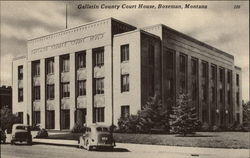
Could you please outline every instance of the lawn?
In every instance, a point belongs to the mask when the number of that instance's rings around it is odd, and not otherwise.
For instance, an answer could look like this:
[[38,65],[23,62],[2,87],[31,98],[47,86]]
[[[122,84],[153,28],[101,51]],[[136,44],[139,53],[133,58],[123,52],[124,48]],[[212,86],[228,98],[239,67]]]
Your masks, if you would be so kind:
[[[198,147],[202,147],[225,148],[242,148],[249,149],[249,147],[250,137],[249,139],[250,133],[248,132],[199,132],[194,136],[189,136],[185,137],[168,134],[163,135],[157,134],[132,134],[118,133],[114,133],[114,137],[117,143],[126,143],[143,144],[166,145],[171,146],[175,146]],[[79,133],[74,134],[70,133],[64,133],[60,134],[57,134],[49,135],[49,139],[57,139],[74,140],[78,140],[78,139],[81,134]]]

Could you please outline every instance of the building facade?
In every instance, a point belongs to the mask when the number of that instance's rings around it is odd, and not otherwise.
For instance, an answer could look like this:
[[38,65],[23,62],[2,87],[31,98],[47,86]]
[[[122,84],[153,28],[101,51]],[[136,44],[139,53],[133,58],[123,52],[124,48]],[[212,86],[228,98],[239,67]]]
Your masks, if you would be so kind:
[[13,113],[22,113],[24,123],[35,125],[40,124],[42,128],[53,129],[70,129],[77,123],[90,125],[95,123],[109,125],[113,124],[117,125],[118,119],[132,114],[136,114],[146,102],[150,96],[160,95],[165,108],[171,108],[175,103],[179,92],[189,93],[193,103],[197,108],[197,112],[201,121],[210,125],[229,125],[235,121],[242,122],[241,87],[241,69],[234,66],[234,57],[226,53],[163,25],[156,25],[140,29],[112,18],[108,18],[43,36],[28,40],[28,50],[27,55],[13,60]]

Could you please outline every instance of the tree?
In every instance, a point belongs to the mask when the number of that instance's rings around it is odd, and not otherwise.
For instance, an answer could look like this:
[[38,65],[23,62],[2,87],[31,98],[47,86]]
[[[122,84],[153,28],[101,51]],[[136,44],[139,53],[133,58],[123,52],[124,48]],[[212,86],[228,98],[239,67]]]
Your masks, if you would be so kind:
[[3,130],[11,130],[13,124],[18,123],[20,123],[21,119],[20,121],[20,118],[13,114],[12,113],[10,109],[6,107],[2,107],[2,109],[0,111],[0,128]]
[[162,106],[161,100],[159,96],[153,96],[155,97],[150,97],[146,103],[141,110],[138,111],[137,115],[131,115],[128,117],[124,118],[120,118],[118,122],[118,126],[120,131],[134,133],[151,133],[153,129],[160,130],[163,132],[168,132],[169,130],[169,115],[167,109]]
[[176,105],[172,107],[172,114],[170,115],[171,119],[170,124],[171,130],[173,133],[177,133],[181,134],[185,136],[188,134],[192,134],[196,132],[200,128],[201,124],[199,120],[198,119],[195,106],[192,106],[191,101],[189,95],[185,94],[182,93],[181,95],[180,93],[177,99]]
[[243,126],[246,127],[250,128],[250,101],[249,101],[245,103],[243,102],[242,106],[243,108]]

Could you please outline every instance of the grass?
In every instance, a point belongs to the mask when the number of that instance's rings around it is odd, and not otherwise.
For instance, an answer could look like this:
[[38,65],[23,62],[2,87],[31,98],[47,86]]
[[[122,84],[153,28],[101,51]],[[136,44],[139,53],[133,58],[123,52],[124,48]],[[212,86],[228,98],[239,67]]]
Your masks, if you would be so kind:
[[[196,147],[200,147],[223,148],[238,148],[236,149],[242,148],[249,149],[250,137],[249,139],[250,133],[248,132],[199,132],[194,135],[185,137],[176,135],[168,134],[163,135],[157,134],[136,134],[118,133],[114,133],[114,137],[117,143],[124,143],[145,144],[164,145],[173,146],[177,146]],[[61,134],[57,134],[49,135],[49,139],[57,139],[74,140],[78,140],[79,136],[83,134],[77,133],[63,133]]]

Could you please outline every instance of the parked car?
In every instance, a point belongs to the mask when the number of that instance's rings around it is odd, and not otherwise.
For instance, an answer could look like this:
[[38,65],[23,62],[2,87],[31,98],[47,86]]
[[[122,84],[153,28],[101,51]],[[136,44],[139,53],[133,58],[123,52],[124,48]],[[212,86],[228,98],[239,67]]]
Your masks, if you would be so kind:
[[84,148],[88,150],[91,150],[92,148],[96,148],[95,149],[103,147],[111,149],[115,146],[115,141],[112,134],[109,129],[109,127],[105,126],[95,125],[91,125],[93,126],[86,127],[86,130],[84,134],[83,135],[79,137],[79,141],[78,142],[79,148]]
[[2,143],[6,143],[6,134],[0,127],[0,145]]
[[12,132],[11,137],[12,135],[11,142],[12,145],[16,143],[14,142],[27,142],[27,144],[32,144],[32,142],[31,127],[29,125],[21,124],[14,124],[12,127]]

